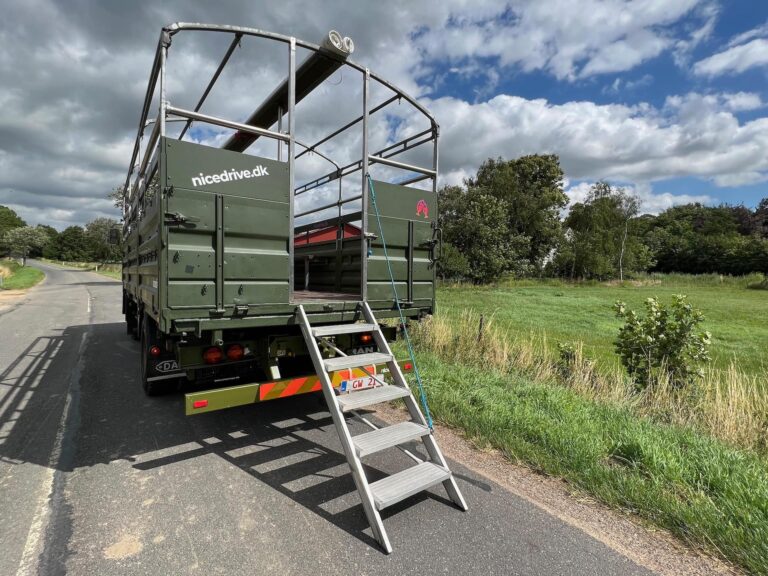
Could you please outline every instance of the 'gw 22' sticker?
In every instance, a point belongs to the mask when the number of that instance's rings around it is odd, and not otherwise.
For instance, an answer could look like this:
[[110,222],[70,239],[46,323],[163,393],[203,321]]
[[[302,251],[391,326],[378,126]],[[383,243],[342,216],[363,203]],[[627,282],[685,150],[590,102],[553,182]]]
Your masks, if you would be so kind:
[[425,219],[429,217],[428,212],[429,214],[429,208],[425,200],[422,199],[417,202],[416,208],[416,212],[417,216],[423,216]]

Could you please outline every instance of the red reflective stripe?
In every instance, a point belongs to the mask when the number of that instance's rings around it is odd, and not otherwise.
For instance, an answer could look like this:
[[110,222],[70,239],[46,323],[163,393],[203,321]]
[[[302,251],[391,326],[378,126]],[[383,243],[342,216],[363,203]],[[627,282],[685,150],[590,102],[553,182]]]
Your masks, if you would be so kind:
[[303,378],[298,378],[291,381],[285,389],[281,392],[280,396],[283,397],[294,395],[309,378],[305,377]]
[[197,400],[193,402],[193,409],[203,408],[208,406],[208,401],[209,400],[206,399],[202,400]]
[[264,399],[270,392],[275,386],[275,383],[264,383],[259,386],[259,393],[260,399]]

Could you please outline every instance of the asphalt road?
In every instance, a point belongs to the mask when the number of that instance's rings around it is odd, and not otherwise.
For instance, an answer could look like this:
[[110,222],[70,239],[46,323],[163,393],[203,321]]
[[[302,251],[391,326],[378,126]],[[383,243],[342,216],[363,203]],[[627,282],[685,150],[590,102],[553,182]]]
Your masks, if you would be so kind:
[[[48,278],[14,307],[0,315],[0,575],[55,574],[99,575],[140,574],[313,574],[500,574],[624,575],[649,573],[607,546],[471,471],[471,463],[451,463],[470,509],[463,513],[451,505],[440,487],[384,511],[383,518],[395,552],[383,555],[371,535],[329,415],[314,395],[185,418],[181,395],[146,399],[138,381],[138,345],[127,336],[120,311],[120,284],[89,272],[63,270],[36,263]],[[368,460],[373,478],[400,469],[410,462],[399,450],[391,450]]]

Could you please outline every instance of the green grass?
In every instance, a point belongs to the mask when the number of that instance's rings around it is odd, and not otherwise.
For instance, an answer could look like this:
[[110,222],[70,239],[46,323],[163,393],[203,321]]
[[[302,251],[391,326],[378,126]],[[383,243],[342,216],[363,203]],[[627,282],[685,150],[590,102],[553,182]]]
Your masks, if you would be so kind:
[[564,478],[572,485],[608,504],[631,512],[671,531],[694,546],[701,546],[757,574],[768,574],[768,461],[755,454],[737,450],[706,436],[685,428],[663,425],[638,417],[626,409],[590,400],[565,387],[531,383],[526,377],[444,362],[429,353],[420,353],[419,359],[433,414],[437,420],[460,428],[472,439],[500,450],[511,460],[522,462],[539,471]]
[[613,316],[612,305],[617,300],[623,300],[639,312],[646,298],[657,296],[667,303],[678,293],[687,294],[691,303],[703,311],[706,319],[702,327],[713,334],[712,354],[714,366],[725,369],[734,359],[743,372],[754,375],[764,374],[768,363],[768,298],[765,291],[749,289],[751,285],[760,284],[761,277],[722,278],[716,275],[697,277],[678,275],[659,275],[650,280],[662,283],[651,285],[628,285],[576,284],[554,281],[535,281],[507,282],[485,287],[469,286],[443,286],[438,291],[438,314],[456,317],[468,307],[493,319],[494,323],[514,334],[544,333],[553,349],[558,341],[583,342],[585,355],[595,359],[602,367],[615,366],[618,362],[612,345],[621,322]]
[[[460,429],[476,442],[497,448],[510,459],[559,478],[607,504],[635,514],[754,573],[768,574],[768,451],[766,447],[766,395],[762,386],[766,361],[768,298],[765,291],[752,289],[763,283],[763,277],[732,278],[665,275],[623,285],[591,283],[575,284],[549,280],[504,281],[493,286],[443,286],[438,289],[438,316],[413,326],[412,333],[434,418]],[[668,303],[677,293],[685,293],[706,316],[705,328],[714,334],[713,352],[715,367],[697,386],[681,391],[662,389],[638,393],[620,370],[612,344],[621,322],[613,316],[612,305],[619,298],[640,311],[644,299],[655,295]],[[558,341],[583,342],[584,353],[598,362],[580,361],[564,369],[555,350]],[[479,314],[487,319],[482,339],[477,338]],[[406,353],[402,342],[395,344],[400,357]],[[727,368],[734,359],[741,372]]]
[[42,281],[45,276],[43,272],[35,268],[28,266],[23,267],[14,260],[0,260],[0,267],[6,270],[9,275],[3,278],[2,289],[10,290],[27,289]]

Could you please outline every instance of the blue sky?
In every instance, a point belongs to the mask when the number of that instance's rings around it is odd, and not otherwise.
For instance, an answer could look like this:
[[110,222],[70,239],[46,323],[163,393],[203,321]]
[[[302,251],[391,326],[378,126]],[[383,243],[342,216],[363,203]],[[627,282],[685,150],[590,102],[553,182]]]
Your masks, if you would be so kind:
[[[104,196],[124,178],[160,26],[177,21],[207,22],[258,27],[316,42],[332,28],[355,40],[354,59],[420,99],[435,115],[441,126],[441,184],[462,183],[487,157],[558,153],[566,175],[566,193],[578,202],[597,179],[606,179],[639,196],[643,210],[654,214],[674,204],[694,201],[754,205],[768,192],[768,2],[713,0],[445,0],[439,2],[300,0],[278,4],[259,0],[187,1],[5,0],[0,36],[0,204],[9,205],[31,223],[48,223],[60,229],[101,216],[120,217]],[[233,92],[214,90],[205,109],[242,121],[254,107],[253,85],[269,92],[283,77],[276,63],[260,58],[243,43],[225,73],[239,88]],[[205,42],[171,46],[171,61],[183,80],[170,85],[169,100],[189,105],[215,68],[225,46]],[[314,111],[321,120],[343,121],[344,106]],[[349,140],[325,147],[324,152],[343,160]],[[308,139],[330,131],[316,121],[302,128]],[[220,134],[191,130],[192,138],[216,141]],[[343,85],[352,100],[360,96],[348,81]]]
[[[503,55],[456,58],[452,61],[435,59],[432,68],[420,80],[431,87],[428,94],[433,98],[450,97],[474,103],[485,102],[499,95],[515,95],[529,100],[544,99],[551,105],[564,105],[574,102],[587,102],[602,106],[620,104],[630,107],[647,105],[661,112],[669,108],[669,98],[693,93],[715,98],[723,94],[740,94],[746,103],[727,111],[742,124],[764,118],[766,114],[766,59],[742,71],[727,71],[712,75],[696,74],[696,64],[739,43],[739,37],[750,34],[745,40],[768,37],[768,3],[743,1],[696,3],[679,18],[654,28],[670,40],[671,48],[662,50],[656,55],[617,70],[580,76],[564,77],[545,67],[526,69],[526,62],[502,63]],[[681,175],[680,176],[642,179],[639,186],[647,193],[697,196],[707,203],[723,202],[753,206],[768,195],[768,187],[764,180],[736,185],[716,184],[712,178]],[[705,28],[702,38],[681,54],[673,44]],[[589,184],[602,175],[595,171],[592,178],[570,178],[570,185]],[[630,178],[608,177],[615,184],[631,187],[637,182]],[[515,15],[508,12],[497,17],[495,22],[515,23]],[[466,22],[448,24],[458,30],[467,28]],[[423,29],[413,34],[416,41],[425,33]]]

